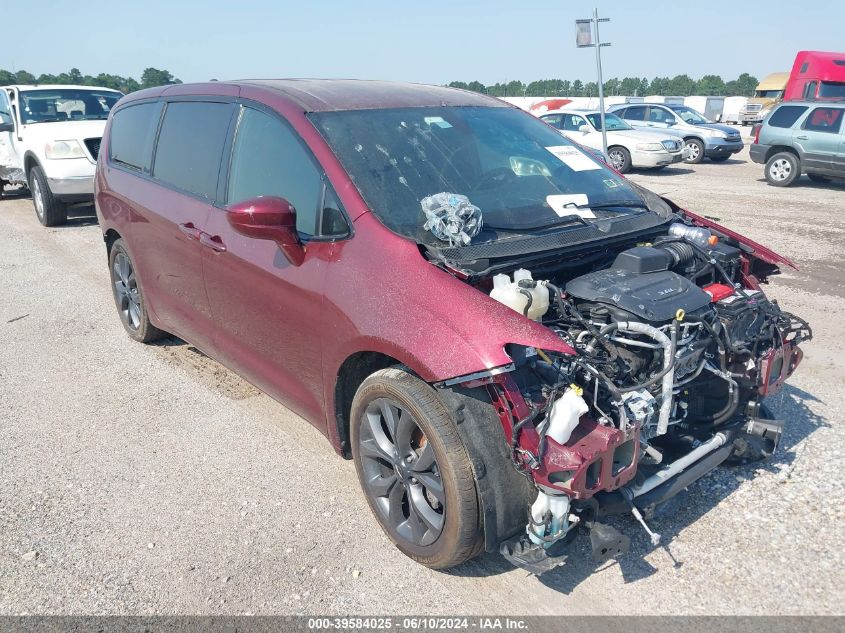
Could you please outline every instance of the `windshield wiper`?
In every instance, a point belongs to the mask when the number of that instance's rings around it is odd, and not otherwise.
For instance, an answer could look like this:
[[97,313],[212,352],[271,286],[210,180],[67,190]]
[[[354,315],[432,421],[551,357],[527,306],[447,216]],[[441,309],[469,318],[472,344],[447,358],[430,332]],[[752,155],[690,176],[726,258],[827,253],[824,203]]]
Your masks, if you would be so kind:
[[577,214],[572,214],[559,217],[553,221],[547,223],[513,226],[499,226],[485,222],[484,227],[500,231],[513,232],[519,233],[520,232],[537,230],[567,225],[575,223],[588,224],[586,219]]
[[607,210],[612,210],[615,208],[623,209],[628,208],[636,208],[649,209],[649,207],[643,202],[639,200],[629,200],[627,201],[599,203],[589,203],[582,205],[567,205],[563,208],[587,209],[596,210],[596,209]]

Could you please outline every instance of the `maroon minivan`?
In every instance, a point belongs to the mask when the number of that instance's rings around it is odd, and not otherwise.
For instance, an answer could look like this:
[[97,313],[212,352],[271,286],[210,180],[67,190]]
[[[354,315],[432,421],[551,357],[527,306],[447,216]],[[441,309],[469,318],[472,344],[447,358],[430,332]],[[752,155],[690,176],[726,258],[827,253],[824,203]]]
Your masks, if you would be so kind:
[[515,564],[538,574],[559,564],[576,534],[588,531],[596,558],[624,553],[629,539],[600,520],[610,514],[631,513],[657,544],[659,537],[645,523],[657,507],[722,463],[764,458],[775,450],[782,428],[762,401],[785,381],[802,358],[798,344],[812,335],[806,323],[767,300],[759,285],[788,260],[631,182],[536,118],[501,101],[471,92],[421,85],[349,80],[266,80],[168,86],[128,94],[112,109],[97,166],[96,201],[118,313],[129,336],[144,343],[172,334],[190,342],[317,426],[342,456],[353,457],[365,497],[386,533],[403,552],[431,568],[450,567],[484,551],[499,551]]

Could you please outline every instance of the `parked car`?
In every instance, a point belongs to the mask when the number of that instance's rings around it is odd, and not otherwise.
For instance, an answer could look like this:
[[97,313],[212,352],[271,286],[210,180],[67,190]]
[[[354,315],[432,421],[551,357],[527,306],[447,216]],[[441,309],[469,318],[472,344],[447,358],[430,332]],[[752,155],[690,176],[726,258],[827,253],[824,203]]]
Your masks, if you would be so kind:
[[[791,374],[802,357],[798,345],[810,335],[807,324],[766,299],[758,284],[789,262],[771,251],[628,181],[529,114],[485,95],[435,86],[343,80],[258,80],[173,86],[140,91],[122,98],[109,115],[95,182],[97,216],[102,227],[117,312],[129,337],[147,343],[172,332],[224,364],[314,424],[355,467],[365,496],[382,529],[401,551],[424,565],[443,569],[497,548],[515,564],[538,574],[562,562],[562,552],[579,532],[589,532],[595,555],[602,559],[624,552],[628,539],[600,518],[633,511],[638,521],[720,463],[771,455],[781,431],[762,403]],[[326,504],[315,485],[315,506]]]
[[716,162],[722,162],[743,149],[743,143],[739,132],[730,126],[713,122],[706,118],[698,112],[684,105],[647,103],[643,104],[612,106],[609,110],[625,120],[637,129],[648,128],[664,129],[668,128],[684,137],[690,155],[684,162],[696,164],[707,157]]
[[[646,130],[636,130],[614,114],[605,113],[605,121],[609,160],[611,165],[621,173],[628,173],[632,167],[659,169],[683,160],[684,140],[670,131]],[[563,109],[540,116],[541,120],[560,130],[561,134],[580,144],[599,150],[603,149],[600,111]]]
[[782,101],[789,74],[784,72],[768,74],[757,86],[753,97],[749,98],[745,106],[740,113],[740,124],[745,125],[761,122],[771,111],[776,105]]
[[7,184],[24,184],[30,188],[38,220],[45,226],[55,226],[66,222],[68,204],[92,201],[95,165],[102,135],[110,109],[122,97],[122,93],[110,89],[86,86],[14,85],[0,88],[0,190]]
[[845,116],[845,100],[837,102],[797,101],[785,102],[778,106],[764,122],[754,129],[754,140],[750,147],[751,161],[765,165],[764,174],[768,183],[775,186],[790,186],[804,173],[814,182],[827,182],[832,178],[845,178],[845,128],[842,121]]

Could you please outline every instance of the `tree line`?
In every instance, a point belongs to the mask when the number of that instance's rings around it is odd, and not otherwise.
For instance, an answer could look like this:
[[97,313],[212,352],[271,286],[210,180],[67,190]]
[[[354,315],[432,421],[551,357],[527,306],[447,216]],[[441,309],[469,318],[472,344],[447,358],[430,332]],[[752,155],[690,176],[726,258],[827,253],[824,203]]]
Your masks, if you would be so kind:
[[91,75],[83,75],[79,69],[73,68],[68,72],[64,72],[57,75],[49,74],[42,74],[37,77],[28,71],[23,70],[12,72],[0,68],[0,86],[18,84],[63,84],[88,85],[115,89],[127,94],[141,89],[165,85],[183,83],[179,79],[174,77],[169,71],[149,67],[144,70],[139,81],[131,77],[102,73],[95,76]]
[[[650,95],[677,96],[703,95],[718,96],[752,96],[759,80],[748,73],[742,73],[738,78],[726,82],[718,75],[706,75],[696,80],[685,74],[670,77],[656,77],[650,81],[646,78],[631,77],[607,79],[603,86],[605,95],[643,96]],[[447,86],[479,92],[499,97],[514,96],[539,97],[563,96],[568,97],[591,97],[598,96],[598,82],[588,82],[553,79],[531,81],[526,84],[517,80],[489,85],[476,81],[467,82],[453,81]]]

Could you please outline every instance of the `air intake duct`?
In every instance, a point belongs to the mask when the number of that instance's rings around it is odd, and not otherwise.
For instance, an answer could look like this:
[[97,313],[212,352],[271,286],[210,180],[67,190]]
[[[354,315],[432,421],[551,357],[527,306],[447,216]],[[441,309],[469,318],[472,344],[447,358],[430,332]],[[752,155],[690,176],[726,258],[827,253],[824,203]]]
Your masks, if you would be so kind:
[[669,243],[652,246],[639,246],[621,252],[616,258],[611,268],[642,274],[668,270],[673,267],[685,265],[691,261],[695,255],[693,247],[685,242],[669,242]]

